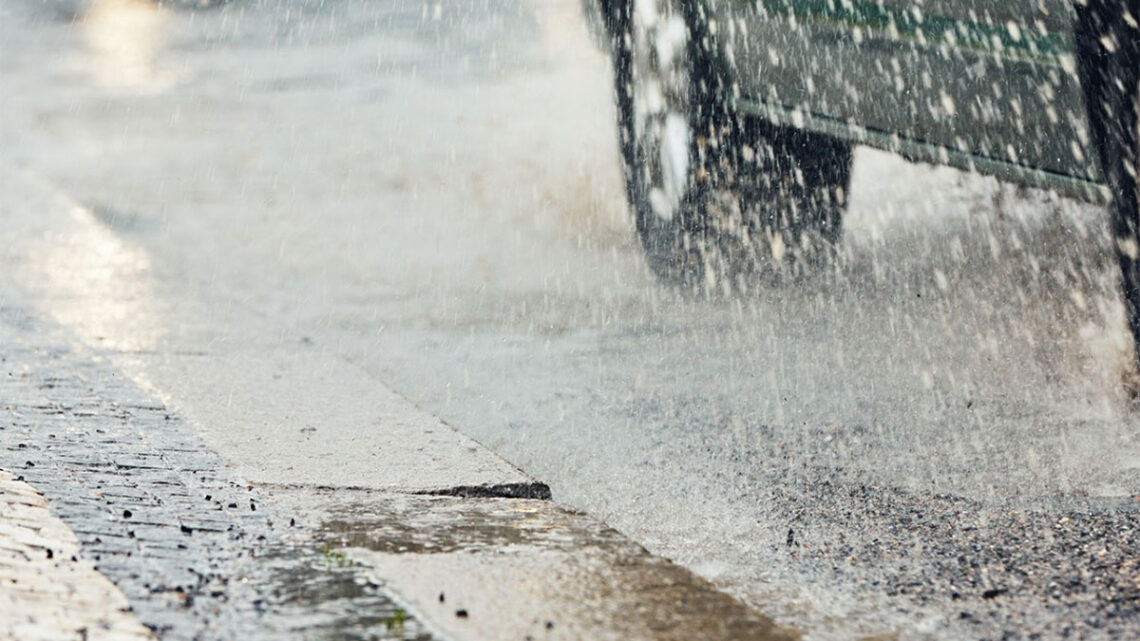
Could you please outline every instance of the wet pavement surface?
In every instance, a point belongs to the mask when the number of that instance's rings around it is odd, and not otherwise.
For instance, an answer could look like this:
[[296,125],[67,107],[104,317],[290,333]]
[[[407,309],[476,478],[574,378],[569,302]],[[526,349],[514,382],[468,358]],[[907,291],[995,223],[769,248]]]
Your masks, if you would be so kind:
[[[377,585],[296,524],[295,518],[275,510],[204,444],[175,412],[140,389],[96,355],[53,341],[49,324],[7,304],[0,307],[0,362],[3,366],[3,423],[0,427],[0,469],[10,470],[43,494],[52,509],[78,538],[79,553],[122,591],[139,621],[162,639],[428,639],[433,638]],[[110,628],[90,627],[91,638],[103,638]]]
[[0,638],[31,641],[94,638],[110,641],[150,641],[155,637],[130,613],[130,605],[117,588],[94,568],[93,564],[82,556],[75,534],[52,513],[49,504],[41,494],[11,473],[0,470]]
[[[263,386],[237,361],[220,358],[250,326],[288,346],[315,346],[385,383],[549,484],[556,500],[580,508],[811,638],[1126,638],[1137,631],[1136,510],[1140,484],[1140,425],[1133,395],[1136,385],[1102,212],[1088,205],[858,150],[851,205],[837,269],[729,301],[691,301],[655,284],[643,265],[620,188],[607,61],[588,43],[574,2],[237,1],[202,12],[121,0],[84,15],[34,1],[0,7],[0,158],[47,181],[89,210],[101,235],[70,246],[52,231],[32,250],[7,248],[14,276],[40,300],[39,309],[198,417],[221,415],[219,397]],[[131,261],[96,262],[86,283],[57,278],[50,265],[85,244]],[[106,292],[104,314],[65,304],[76,287]],[[256,442],[224,442],[231,458],[256,451]]]
[[[86,563],[116,585],[126,599],[106,606],[106,617],[127,612],[161,639],[620,639],[748,639],[782,641],[800,638],[799,632],[780,626],[681,567],[655,556],[594,518],[559,507],[533,486],[473,488],[427,493],[247,484],[171,409],[137,386],[95,352],[55,342],[67,334],[14,306],[9,292],[0,308],[0,359],[3,366],[4,423],[0,427],[0,470],[17,470],[17,480],[41,491],[43,512],[50,508],[77,539],[71,563]],[[87,626],[76,611],[60,617],[69,638],[132,638],[110,623]],[[27,630],[10,638],[51,638],[52,629],[42,623]],[[0,549],[11,547],[7,522],[0,530]],[[94,589],[77,595],[90,603]]]
[[368,491],[327,491],[293,500],[286,492],[275,495],[280,503],[320,524],[318,534],[344,549],[398,593],[418,604],[423,614],[453,638],[502,639],[755,639],[759,641],[781,641],[801,638],[797,630],[782,627],[684,569],[651,554],[610,527],[585,514],[568,511],[546,500],[436,497],[382,494]]

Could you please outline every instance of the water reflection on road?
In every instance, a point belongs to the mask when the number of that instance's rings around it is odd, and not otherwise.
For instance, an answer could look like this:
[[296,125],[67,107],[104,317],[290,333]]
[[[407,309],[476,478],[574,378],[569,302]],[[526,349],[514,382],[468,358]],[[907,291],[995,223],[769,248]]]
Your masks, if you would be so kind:
[[162,68],[159,59],[166,45],[167,12],[161,5],[150,0],[95,0],[79,17],[79,25],[86,48],[77,58],[77,63],[88,71],[96,83],[110,89],[141,91],[156,91],[169,87],[175,80],[174,72]]

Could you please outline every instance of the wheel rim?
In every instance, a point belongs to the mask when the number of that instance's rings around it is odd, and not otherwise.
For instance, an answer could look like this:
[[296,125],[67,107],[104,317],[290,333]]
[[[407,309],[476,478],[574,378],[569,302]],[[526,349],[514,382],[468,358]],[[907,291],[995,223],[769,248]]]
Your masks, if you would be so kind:
[[690,185],[692,129],[689,118],[690,106],[689,30],[675,2],[668,0],[635,0],[632,14],[631,43],[633,57],[632,82],[634,140],[640,159],[641,182],[648,205],[656,217],[668,221],[677,216]]

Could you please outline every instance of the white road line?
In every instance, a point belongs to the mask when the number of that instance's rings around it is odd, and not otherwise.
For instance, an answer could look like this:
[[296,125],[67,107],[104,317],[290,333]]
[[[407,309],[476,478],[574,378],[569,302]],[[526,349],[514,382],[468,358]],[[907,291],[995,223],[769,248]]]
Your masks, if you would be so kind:
[[235,465],[249,482],[274,485],[346,486],[405,491],[427,491],[466,487],[534,484],[535,480],[490,450],[421,409],[333,349],[301,342],[253,309],[172,297],[154,282],[149,253],[121,237],[51,181],[31,171],[12,167],[0,159],[0,214],[4,214],[5,236],[0,238],[0,253],[14,278],[31,296],[25,302],[70,330],[87,346],[124,355],[116,364],[133,381],[179,411],[217,453]]

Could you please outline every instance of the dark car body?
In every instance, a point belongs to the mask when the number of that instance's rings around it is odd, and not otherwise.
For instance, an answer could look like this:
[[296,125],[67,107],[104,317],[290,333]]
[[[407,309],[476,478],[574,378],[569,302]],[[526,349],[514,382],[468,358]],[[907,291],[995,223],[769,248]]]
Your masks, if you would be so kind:
[[[1139,12],[1134,1],[1089,0],[1088,4],[1058,0],[692,0],[707,17],[708,36],[720,52],[738,111],[782,124],[900,153],[909,158],[996,175],[1000,178],[1100,202],[1110,197],[1089,122],[1090,79],[1082,79],[1082,57],[1105,57],[1103,38],[1135,39],[1125,29]],[[629,9],[632,0],[586,0],[608,17]],[[1085,66],[1104,67],[1103,60],[1084,60]]]
[[[779,195],[819,188],[832,209],[818,221],[841,216],[852,144],[863,144],[894,152],[915,160],[944,164],[1109,205],[1130,329],[1140,345],[1140,192],[1136,169],[1140,161],[1140,0],[588,0],[607,27],[617,75],[617,92],[629,191],[651,266],[660,277],[712,281],[707,265],[757,253],[747,239],[783,233],[788,242],[797,243],[795,235],[817,223],[801,216],[819,198],[789,198]],[[688,56],[668,63],[686,65],[696,77],[691,94],[670,103],[689,112],[693,137],[688,162],[679,166],[691,172],[677,218],[653,218],[648,196],[658,195],[663,165],[648,150],[664,139],[643,127],[634,107],[652,98],[653,86],[638,84],[640,69],[657,70],[649,27],[639,27],[639,11],[652,13],[651,5],[686,23]],[[759,213],[707,223],[700,196],[749,171],[744,154],[706,145],[707,132],[735,128],[743,118],[763,125],[770,156]],[[797,173],[796,166],[818,172],[794,186],[778,187],[779,173]],[[696,245],[721,248],[717,256],[691,256]],[[727,251],[722,230],[745,230]],[[735,134],[728,146],[746,147]],[[715,151],[716,169],[705,161]],[[770,204],[783,199],[783,213]]]
[[1097,199],[1103,179],[1092,148],[1083,93],[1078,72],[1074,5],[1066,0],[927,0],[923,2],[900,0],[736,0],[713,5],[718,45],[724,51],[739,91],[738,108],[771,120],[900,152],[917,159],[977,170],[1032,185]]

